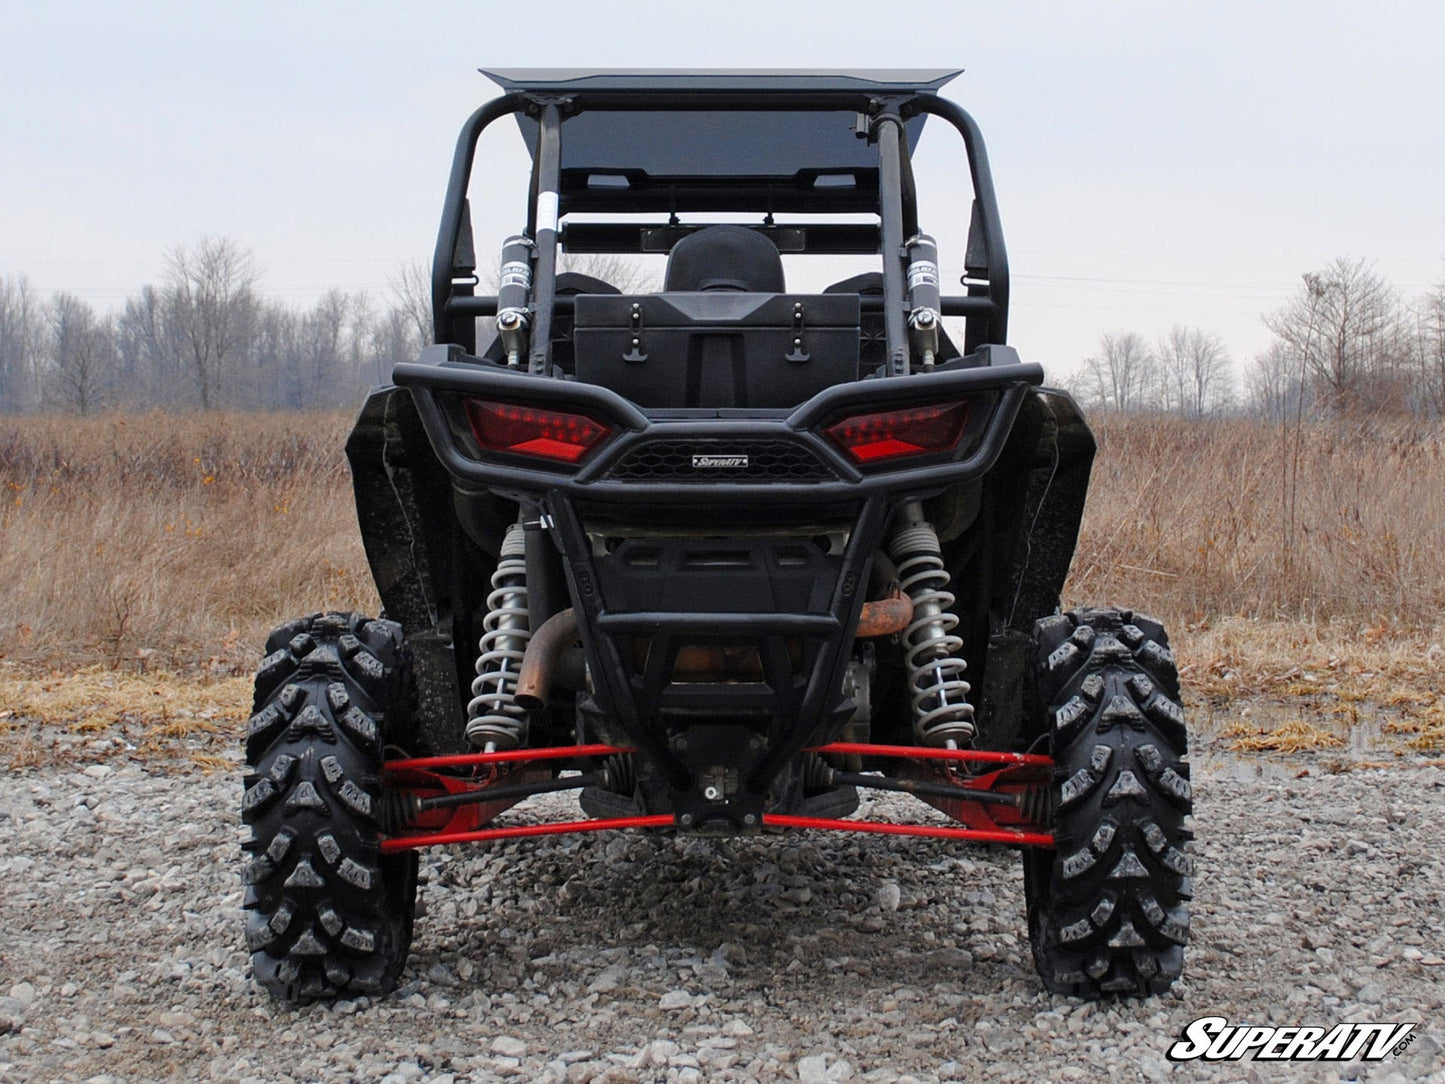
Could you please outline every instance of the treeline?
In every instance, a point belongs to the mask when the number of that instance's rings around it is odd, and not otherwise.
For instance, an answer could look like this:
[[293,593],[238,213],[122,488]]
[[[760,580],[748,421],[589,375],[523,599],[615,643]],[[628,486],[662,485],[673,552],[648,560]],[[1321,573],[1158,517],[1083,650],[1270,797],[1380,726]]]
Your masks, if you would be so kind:
[[1338,258],[1322,269],[1304,274],[1295,295],[1281,308],[1262,317],[1274,337],[1267,349],[1247,364],[1241,378],[1219,336],[1199,328],[1177,327],[1155,344],[1128,330],[1104,335],[1098,352],[1084,361],[1067,385],[1087,403],[1121,412],[1171,412],[1197,416],[1236,413],[1283,421],[1325,416],[1383,414],[1437,418],[1445,414],[1445,282],[1418,297],[1408,298],[1362,260]]
[[396,360],[414,358],[430,337],[429,285],[420,267],[399,268],[393,277],[390,300],[379,304],[367,295],[331,290],[307,310],[263,298],[258,291],[260,275],[253,254],[228,238],[206,238],[168,253],[163,278],[129,297],[119,313],[99,313],[81,297],[63,291],[43,299],[24,276],[0,278],[0,414],[48,411],[89,414],[108,408],[312,410],[355,404],[362,389],[386,381]]
[[[386,300],[332,289],[306,310],[261,297],[260,273],[252,253],[228,238],[207,238],[168,253],[161,282],[145,286],[116,313],[99,313],[81,297],[63,291],[43,299],[24,276],[0,278],[0,413],[59,412],[89,414],[108,408],[307,410],[350,406],[365,388],[387,381],[395,361],[414,358],[431,337],[430,285],[420,264],[397,268]],[[1305,275],[1290,302],[1263,317],[1274,341],[1240,371],[1217,333],[1180,325],[1154,343],[1131,331],[1109,333],[1066,383],[1087,404],[1121,412],[1172,412],[1197,417],[1240,413],[1283,421],[1344,414],[1445,415],[1445,282],[1411,299],[1375,273],[1366,261],[1342,258]],[[563,264],[639,291],[657,287],[640,269],[617,258],[585,258]]]

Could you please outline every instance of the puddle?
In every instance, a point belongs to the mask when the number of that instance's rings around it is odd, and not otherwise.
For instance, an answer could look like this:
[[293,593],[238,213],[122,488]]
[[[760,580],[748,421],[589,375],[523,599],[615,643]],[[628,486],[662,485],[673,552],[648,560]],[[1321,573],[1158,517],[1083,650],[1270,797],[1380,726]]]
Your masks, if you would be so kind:
[[[1204,703],[1191,706],[1191,762],[1194,771],[1210,776],[1241,781],[1295,779],[1303,772],[1326,774],[1367,766],[1398,765],[1405,768],[1439,755],[1413,751],[1407,744],[1410,734],[1388,732],[1384,725],[1402,718],[1398,711],[1351,703],[1343,713],[1310,701],[1279,701],[1244,699],[1230,704]],[[1231,749],[1232,730],[1242,726],[1266,734],[1285,725],[1301,721],[1343,741],[1344,745],[1295,751]]]

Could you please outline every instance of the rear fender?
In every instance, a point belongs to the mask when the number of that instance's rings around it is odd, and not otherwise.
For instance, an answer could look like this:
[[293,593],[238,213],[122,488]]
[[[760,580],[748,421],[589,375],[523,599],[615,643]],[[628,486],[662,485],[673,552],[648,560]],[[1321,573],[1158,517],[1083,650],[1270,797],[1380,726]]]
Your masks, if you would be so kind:
[[473,584],[486,582],[496,565],[495,549],[489,554],[467,538],[458,521],[451,481],[432,451],[409,391],[388,386],[371,392],[346,443],[362,541],[386,617],[402,624],[415,659],[422,752],[431,754],[463,749],[463,715],[474,620],[463,600],[477,595]]
[[966,652],[977,688],[981,744],[989,748],[1025,748],[1036,736],[1039,720],[1027,701],[1027,678],[1031,670],[1030,639],[1034,620],[1059,610],[1060,596],[1076,547],[1096,445],[1094,438],[1075,401],[1063,392],[1042,387],[1027,395],[999,461],[983,482],[974,526],[945,547],[945,558],[955,572]]

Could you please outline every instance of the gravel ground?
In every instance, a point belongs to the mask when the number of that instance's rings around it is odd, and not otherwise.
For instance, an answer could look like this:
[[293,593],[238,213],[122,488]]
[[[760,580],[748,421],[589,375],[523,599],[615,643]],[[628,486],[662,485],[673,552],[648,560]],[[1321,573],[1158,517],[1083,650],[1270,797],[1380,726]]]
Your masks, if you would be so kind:
[[[1035,978],[1026,943],[1018,856],[938,841],[815,835],[720,841],[612,834],[424,854],[421,920],[403,987],[388,999],[292,1009],[270,1001],[252,986],[241,941],[239,771],[205,774],[183,759],[141,766],[123,757],[0,774],[0,1081],[598,1081],[860,1081],[1135,1078],[1445,1080],[1445,829],[1440,823],[1445,771],[1419,763],[1336,771],[1318,761],[1241,761],[1207,753],[1195,760],[1197,896],[1185,977],[1168,997],[1095,1006],[1045,994]],[[1405,1055],[1374,1064],[1168,1063],[1163,1054],[1188,1022],[1208,1014],[1248,1023],[1418,1022],[1417,1037]],[[872,805],[873,816],[915,811],[891,800]],[[560,797],[532,810],[567,812]]]

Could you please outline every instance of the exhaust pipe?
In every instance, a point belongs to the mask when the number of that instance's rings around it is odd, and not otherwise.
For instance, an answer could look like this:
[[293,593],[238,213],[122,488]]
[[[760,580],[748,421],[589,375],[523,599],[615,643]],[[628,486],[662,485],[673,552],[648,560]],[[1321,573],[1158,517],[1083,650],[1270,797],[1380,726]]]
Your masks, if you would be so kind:
[[552,681],[558,658],[564,650],[576,642],[578,635],[578,624],[575,609],[568,608],[553,615],[531,634],[522,662],[514,694],[515,701],[526,710],[538,710],[544,706]]
[[856,635],[857,638],[869,638],[894,634],[903,631],[912,619],[914,608],[911,598],[895,583],[888,597],[864,603]]

